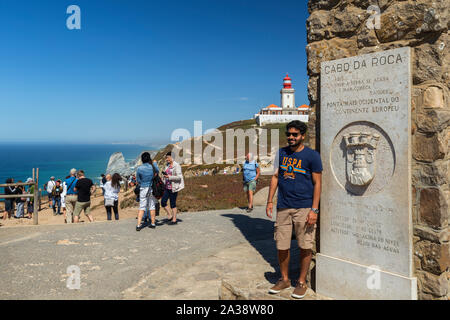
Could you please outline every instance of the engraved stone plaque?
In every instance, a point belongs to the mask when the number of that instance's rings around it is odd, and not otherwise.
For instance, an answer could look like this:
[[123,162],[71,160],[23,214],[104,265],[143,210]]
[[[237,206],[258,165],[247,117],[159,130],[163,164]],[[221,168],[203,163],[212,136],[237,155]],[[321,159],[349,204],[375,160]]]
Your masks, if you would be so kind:
[[[412,238],[410,152],[410,96],[411,84],[410,47],[402,48],[321,63],[321,99],[320,103],[321,121],[321,141],[320,150],[324,168],[323,175],[320,220],[320,252],[317,256],[317,289],[319,293],[335,298],[364,299],[415,299],[417,295],[412,266]],[[371,270],[378,270],[380,277],[379,286],[370,286]]]

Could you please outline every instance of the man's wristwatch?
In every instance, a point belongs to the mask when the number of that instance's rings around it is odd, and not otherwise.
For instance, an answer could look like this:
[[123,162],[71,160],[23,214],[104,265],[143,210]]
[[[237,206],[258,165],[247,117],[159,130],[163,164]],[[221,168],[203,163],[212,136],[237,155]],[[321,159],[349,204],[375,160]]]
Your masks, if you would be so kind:
[[313,208],[311,208],[311,212],[312,211],[317,214],[319,213],[319,209]]

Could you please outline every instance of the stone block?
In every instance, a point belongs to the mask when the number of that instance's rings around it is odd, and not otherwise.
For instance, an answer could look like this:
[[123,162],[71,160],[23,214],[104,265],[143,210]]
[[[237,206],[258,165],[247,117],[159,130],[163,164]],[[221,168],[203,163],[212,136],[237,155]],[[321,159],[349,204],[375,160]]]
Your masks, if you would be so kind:
[[315,76],[316,77],[310,77],[308,83],[308,96],[310,103],[313,103],[318,101],[318,85],[319,77]]
[[431,241],[435,243],[444,243],[449,241],[449,231],[448,227],[442,230],[436,230],[426,226],[415,225],[414,228],[414,235],[419,237],[423,239]]
[[448,204],[445,198],[444,192],[439,188],[427,188],[421,190],[420,197],[420,219],[421,223],[425,224],[433,228],[437,229],[441,229],[447,227],[448,223]]
[[424,91],[423,98],[423,107],[426,108],[444,108],[444,94],[443,89],[435,86],[430,86]]
[[414,135],[413,150],[413,158],[419,161],[432,162],[439,159],[443,159],[445,156],[445,146],[443,146],[437,134],[430,134],[426,135],[418,133]]
[[340,9],[335,9],[330,20],[330,30],[332,34],[341,37],[350,37],[354,35],[361,25],[369,16],[368,12],[359,8],[352,6],[347,6]]
[[421,163],[417,163],[413,166],[412,175],[412,181],[413,185],[427,186],[431,187],[435,186],[439,186],[448,183],[450,180],[450,162],[446,160],[438,160],[434,162],[429,164]]
[[441,131],[449,126],[450,122],[450,110],[427,110],[417,114],[416,118],[417,120],[417,126],[421,132],[430,133],[437,132]]
[[443,273],[439,275],[435,275],[425,271],[416,271],[416,273],[418,284],[419,292],[423,292],[424,294],[428,294],[433,296],[426,296],[426,299],[435,299],[436,297],[440,297],[445,296],[448,292],[448,279],[446,273]]
[[450,43],[450,35],[444,32],[439,38],[431,41],[431,43],[424,43],[414,48],[415,57],[413,71],[413,83],[417,84],[432,80],[444,83],[450,83],[450,54],[448,54]]
[[375,284],[371,282],[371,275],[375,271],[366,266],[349,261],[336,258],[321,254],[317,254],[317,293],[321,295],[335,299],[378,300],[417,300],[417,279],[408,277],[401,276],[397,274],[380,270],[378,276],[379,281]]
[[379,44],[375,31],[373,29],[369,29],[365,27],[362,27],[357,34],[357,40],[358,48],[370,47],[375,46]]
[[356,37],[354,37],[350,39],[342,39],[336,38],[329,40],[323,40],[318,42],[314,42],[307,45],[306,50],[308,58],[308,74],[311,76],[320,74],[320,65],[322,61],[327,61],[339,59],[341,58],[355,56],[358,51]]
[[424,270],[438,275],[446,271],[450,264],[449,245],[448,243],[441,244],[432,242],[427,240],[423,240],[416,243],[414,247],[415,253],[420,257],[422,269]]
[[311,13],[306,22],[308,42],[322,40],[325,38],[330,38],[330,29],[329,31],[330,16],[331,12],[322,10],[318,10]]
[[389,42],[424,37],[431,32],[443,32],[447,26],[448,19],[445,15],[446,9],[445,1],[419,0],[417,1],[408,1],[396,2],[383,11],[381,15],[381,28],[376,30],[379,42]]
[[308,9],[310,13],[317,10],[328,10],[332,8],[338,4],[340,0],[309,0],[308,3]]

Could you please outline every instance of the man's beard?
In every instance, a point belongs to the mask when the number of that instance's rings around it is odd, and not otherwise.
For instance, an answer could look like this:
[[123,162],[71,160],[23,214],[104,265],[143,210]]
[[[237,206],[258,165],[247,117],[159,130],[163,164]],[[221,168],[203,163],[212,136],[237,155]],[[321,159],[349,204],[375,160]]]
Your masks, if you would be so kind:
[[291,147],[296,147],[300,145],[301,145],[301,143],[305,140],[301,138],[298,141],[298,142],[295,140],[293,140],[294,144],[290,144],[292,143],[288,140],[288,145]]

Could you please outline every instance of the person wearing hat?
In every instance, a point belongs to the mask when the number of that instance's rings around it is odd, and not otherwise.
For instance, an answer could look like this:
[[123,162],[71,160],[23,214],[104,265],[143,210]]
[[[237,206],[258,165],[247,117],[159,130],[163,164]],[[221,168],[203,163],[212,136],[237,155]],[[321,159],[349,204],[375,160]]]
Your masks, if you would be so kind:
[[52,194],[53,189],[55,186],[56,185],[55,178],[53,175],[48,182],[46,184],[46,189],[48,197],[49,204],[49,208],[52,208],[53,201]]
[[[61,184],[61,180],[58,179],[56,182],[55,186],[53,188],[52,193],[51,191],[53,202],[53,215],[58,215],[62,214],[61,211],[61,196],[64,190],[63,191],[63,187]],[[58,208],[57,212],[56,210],[56,205]]]

